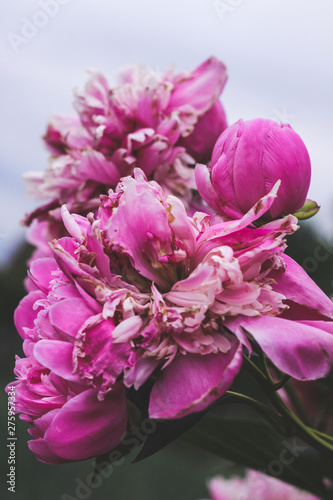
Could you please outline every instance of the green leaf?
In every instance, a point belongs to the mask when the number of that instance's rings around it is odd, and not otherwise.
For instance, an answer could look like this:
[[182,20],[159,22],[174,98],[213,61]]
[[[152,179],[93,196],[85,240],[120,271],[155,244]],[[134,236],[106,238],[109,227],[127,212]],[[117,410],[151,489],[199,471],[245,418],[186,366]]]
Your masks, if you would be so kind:
[[275,431],[265,422],[257,416],[255,412],[249,408],[225,401],[207,415],[193,428],[183,435],[182,439],[216,455],[235,462],[246,467],[254,469],[275,477],[312,493],[325,500],[331,498],[323,482],[324,476],[333,479],[333,463],[322,457],[318,452],[307,446],[301,441],[293,437],[286,438]]
[[309,199],[307,199],[302,207],[296,212],[291,215],[297,216],[296,217],[300,220],[305,220],[310,218],[317,214],[318,210],[319,211],[320,207],[316,202]]

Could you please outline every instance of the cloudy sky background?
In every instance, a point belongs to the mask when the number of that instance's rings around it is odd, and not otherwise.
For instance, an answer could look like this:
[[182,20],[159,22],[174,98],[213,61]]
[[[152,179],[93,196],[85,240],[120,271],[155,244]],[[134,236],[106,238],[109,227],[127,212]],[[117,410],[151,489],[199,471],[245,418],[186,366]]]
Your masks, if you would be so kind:
[[[262,117],[289,122],[300,135],[308,148],[312,162],[313,172],[309,196],[323,206],[314,223],[325,237],[333,238],[333,110],[332,99],[333,77],[333,3],[325,0],[196,0],[25,0],[0,0],[1,9],[0,72],[1,85],[0,102],[2,117],[0,124],[1,147],[0,156],[1,181],[0,188],[0,263],[4,264],[24,236],[24,230],[18,225],[23,214],[35,207],[37,203],[25,199],[22,173],[31,170],[43,170],[47,164],[47,154],[41,141],[49,115],[72,112],[72,93],[74,88],[83,87],[87,79],[86,70],[93,67],[104,73],[111,84],[118,69],[130,63],[140,63],[151,66],[155,70],[164,70],[173,62],[178,71],[194,67],[213,54],[228,66],[229,79],[222,97],[230,124],[240,118],[247,119]],[[30,38],[15,38],[28,34],[23,30],[28,21],[43,24],[30,34]],[[53,5],[53,17],[39,14],[43,3]]]

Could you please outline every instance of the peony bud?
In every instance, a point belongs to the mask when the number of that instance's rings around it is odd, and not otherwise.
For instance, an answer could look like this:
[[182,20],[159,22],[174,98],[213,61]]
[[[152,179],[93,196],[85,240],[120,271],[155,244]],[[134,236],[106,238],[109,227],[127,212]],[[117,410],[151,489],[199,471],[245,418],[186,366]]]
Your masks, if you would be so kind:
[[301,138],[289,125],[277,123],[271,120],[259,119],[247,121],[240,120],[226,129],[217,140],[212,155],[211,168],[200,164],[196,166],[196,182],[201,196],[209,205],[222,215],[231,218],[240,218],[261,198],[271,191],[276,182],[280,179],[281,183],[276,199],[263,218],[270,219],[296,212],[304,205],[309,187],[311,174],[311,166],[308,152]]

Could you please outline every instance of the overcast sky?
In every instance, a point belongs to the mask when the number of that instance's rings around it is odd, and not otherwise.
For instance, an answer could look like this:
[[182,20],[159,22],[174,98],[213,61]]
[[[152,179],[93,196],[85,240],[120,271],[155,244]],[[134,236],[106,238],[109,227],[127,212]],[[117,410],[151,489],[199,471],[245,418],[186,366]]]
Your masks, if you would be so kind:
[[303,139],[310,153],[313,171],[309,196],[323,206],[315,221],[325,237],[333,237],[333,110],[332,99],[333,77],[333,3],[327,0],[112,0],[0,0],[1,10],[0,72],[1,84],[0,101],[2,117],[0,122],[1,148],[0,156],[1,186],[0,262],[4,262],[24,235],[18,223],[22,216],[37,204],[25,199],[22,173],[31,170],[43,170],[47,164],[47,154],[40,140],[50,114],[72,113],[72,94],[75,87],[83,87],[87,79],[86,70],[93,67],[105,74],[111,84],[118,69],[130,63],[141,63],[163,71],[173,62],[179,71],[195,67],[212,54],[219,58],[228,66],[229,79],[222,98],[230,124],[240,118],[247,119],[262,117],[290,123]]

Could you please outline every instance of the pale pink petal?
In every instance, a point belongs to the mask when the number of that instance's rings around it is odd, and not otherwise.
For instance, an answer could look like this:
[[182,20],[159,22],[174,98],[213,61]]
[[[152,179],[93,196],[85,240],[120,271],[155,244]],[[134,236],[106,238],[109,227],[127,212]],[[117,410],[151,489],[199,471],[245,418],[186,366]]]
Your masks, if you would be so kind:
[[40,340],[35,344],[33,352],[37,361],[57,375],[69,381],[74,382],[83,383],[78,374],[74,373],[73,352],[73,345],[67,342],[54,340]]
[[47,293],[49,291],[50,281],[54,278],[54,274],[58,269],[57,264],[53,258],[43,258],[41,259],[37,259],[32,261],[30,268],[30,277],[38,288],[43,291]]
[[140,358],[133,367],[130,367],[125,370],[124,379],[124,384],[128,387],[134,386],[134,389],[137,390],[144,384],[151,375],[155,369],[158,365],[159,361],[155,359],[151,358]]
[[135,338],[139,335],[140,330],[142,326],[142,320],[140,316],[133,316],[124,320],[116,326],[112,333],[112,337],[114,338],[114,344],[118,343],[127,342]]
[[70,337],[75,338],[80,328],[87,319],[95,314],[95,313],[89,306],[85,300],[78,298],[67,298],[52,305],[49,310],[49,319],[51,323],[56,329],[58,331],[64,333]]
[[116,166],[112,161],[107,160],[103,154],[97,151],[92,150],[86,150],[82,155],[80,160],[76,164],[76,175],[81,181],[93,180],[102,184],[113,186],[121,179],[121,175]]

